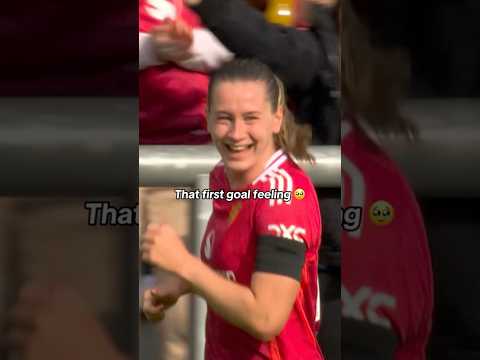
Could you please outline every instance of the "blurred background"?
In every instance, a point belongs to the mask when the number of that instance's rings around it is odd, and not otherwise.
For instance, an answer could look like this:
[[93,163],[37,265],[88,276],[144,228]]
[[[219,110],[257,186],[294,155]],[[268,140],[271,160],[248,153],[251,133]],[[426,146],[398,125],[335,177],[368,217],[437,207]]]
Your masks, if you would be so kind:
[[[138,153],[137,48],[137,6],[129,1],[85,1],[78,3],[59,1],[27,1],[21,4],[13,2],[3,5],[0,14],[0,37],[4,51],[0,61],[0,291],[0,360],[19,359],[94,358],[92,348],[101,353],[98,338],[104,336],[122,352],[134,359],[137,355],[138,227],[89,226],[84,202],[94,200],[109,201],[117,206],[134,206],[137,202]],[[59,321],[34,333],[24,348],[30,353],[23,358],[13,349],[4,347],[5,334],[19,325],[6,321],[14,306],[19,304],[19,292],[31,281],[41,284],[56,283],[60,289],[47,308],[32,312],[28,322],[44,318]],[[75,303],[65,294],[71,290],[77,294]],[[48,342],[51,337],[57,338],[56,342]]]
[[[0,297],[2,308],[0,321],[5,329],[5,315],[17,301],[19,290],[26,284],[33,281],[44,283],[56,282],[77,292],[81,298],[92,309],[92,315],[97,317],[118,348],[125,353],[133,354],[136,350],[135,340],[136,330],[134,314],[130,309],[135,305],[136,299],[130,295],[136,286],[129,280],[135,277],[131,264],[136,260],[136,254],[132,250],[131,241],[132,235],[131,231],[112,227],[98,227],[88,226],[83,198],[49,198],[3,197],[0,203],[2,217],[1,234],[2,272]],[[62,332],[68,332],[71,326],[82,326],[65,318]],[[126,202],[120,198],[108,198],[114,203],[119,204]],[[78,338],[78,343],[88,345],[88,339]],[[14,359],[5,355],[5,359]]]
[[480,129],[478,120],[480,116],[480,44],[477,40],[480,32],[480,3],[474,0],[454,1],[442,0],[418,1],[366,1],[353,1],[373,29],[373,41],[387,48],[401,47],[408,51],[411,60],[412,80],[408,98],[403,105],[403,111],[413,122],[418,129],[418,139],[414,142],[389,136],[380,136],[378,140],[397,162],[416,193],[422,212],[426,227],[432,260],[434,283],[434,302],[433,327],[428,349],[429,359],[475,359],[480,357],[480,313],[476,305],[480,300],[480,287],[476,279],[478,272],[476,256],[480,247],[476,237],[479,229],[475,206],[480,196],[480,170],[478,166],[480,158]]
[[[92,317],[98,319],[107,336],[118,349],[134,358],[137,351],[137,319],[138,230],[137,226],[88,226],[89,213],[85,206],[86,201],[110,201],[113,207],[136,206],[137,200],[138,157],[136,131],[136,98],[103,98],[67,97],[17,98],[0,98],[0,165],[3,170],[0,182],[0,321],[2,345],[7,327],[6,316],[19,301],[19,292],[29,283],[47,284],[54,283],[78,293],[79,301],[87,306]],[[78,328],[73,344],[87,349],[93,340],[89,338],[90,326],[75,319],[74,312],[82,310],[70,305],[72,314],[58,313],[63,319],[57,329],[50,329],[65,334],[66,344],[72,328]],[[28,359],[46,359],[48,355],[41,351],[41,346],[52,346],[40,340],[39,350]],[[0,358],[7,360],[16,358],[11,350],[2,347]],[[45,339],[47,334],[38,334]]]

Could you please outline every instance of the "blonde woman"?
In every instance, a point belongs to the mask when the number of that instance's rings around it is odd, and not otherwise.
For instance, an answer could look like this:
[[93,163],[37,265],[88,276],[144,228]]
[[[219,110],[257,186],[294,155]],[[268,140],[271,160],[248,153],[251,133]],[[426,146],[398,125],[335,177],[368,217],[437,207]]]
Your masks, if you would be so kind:
[[[319,297],[317,269],[321,230],[320,213],[314,187],[307,175],[296,164],[292,158],[312,160],[306,149],[309,133],[296,125],[285,106],[285,96],[282,84],[266,65],[253,60],[234,60],[213,75],[210,83],[208,103],[208,127],[222,160],[212,171],[210,177],[210,191],[251,191],[251,198],[231,201],[220,199],[213,201],[213,210],[201,247],[201,260],[188,252],[180,239],[170,227],[165,225],[149,225],[141,249],[143,260],[177,275],[179,279],[176,284],[147,291],[144,297],[144,311],[148,317],[158,317],[182,295],[190,292],[202,296],[208,304],[205,357],[209,360],[276,359],[297,359],[299,354],[305,359],[324,359],[315,337],[319,318]],[[286,196],[267,199],[254,198],[253,193],[281,193]]]

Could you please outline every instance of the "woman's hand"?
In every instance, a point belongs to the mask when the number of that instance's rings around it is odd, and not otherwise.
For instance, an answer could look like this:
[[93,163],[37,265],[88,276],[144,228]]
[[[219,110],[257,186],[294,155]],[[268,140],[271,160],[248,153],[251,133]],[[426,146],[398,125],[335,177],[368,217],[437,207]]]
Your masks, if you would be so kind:
[[145,316],[148,320],[155,321],[163,320],[166,311],[177,302],[179,297],[190,292],[191,290],[190,286],[183,280],[176,276],[171,276],[164,278],[160,284],[154,288],[146,289],[143,294],[142,305],[142,309]]
[[154,27],[151,31],[152,38],[158,58],[163,61],[170,61],[174,62],[188,59],[191,55],[189,51],[193,41],[193,36],[191,27],[181,19],[172,20],[167,19],[164,24]]
[[143,312],[145,316],[148,320],[155,321],[159,321],[163,320],[166,311],[178,301],[178,297],[172,294],[164,294],[160,289],[146,289],[143,295],[143,302],[142,306]]
[[143,261],[166,271],[179,274],[188,261],[192,256],[188,251],[179,235],[178,235],[171,225],[165,224],[160,225],[156,224],[148,225],[147,230],[141,243],[141,257]]

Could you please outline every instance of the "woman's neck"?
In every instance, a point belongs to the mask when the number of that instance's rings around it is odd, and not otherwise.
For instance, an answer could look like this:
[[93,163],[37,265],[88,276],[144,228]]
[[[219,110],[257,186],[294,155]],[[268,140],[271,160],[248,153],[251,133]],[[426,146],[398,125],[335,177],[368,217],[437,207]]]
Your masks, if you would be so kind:
[[227,168],[225,170],[226,174],[231,190],[236,191],[240,191],[248,187],[264,170],[267,163],[278,149],[274,147],[270,150],[265,152],[263,157],[256,162],[256,164],[249,169],[245,171],[240,173],[236,173],[231,171]]

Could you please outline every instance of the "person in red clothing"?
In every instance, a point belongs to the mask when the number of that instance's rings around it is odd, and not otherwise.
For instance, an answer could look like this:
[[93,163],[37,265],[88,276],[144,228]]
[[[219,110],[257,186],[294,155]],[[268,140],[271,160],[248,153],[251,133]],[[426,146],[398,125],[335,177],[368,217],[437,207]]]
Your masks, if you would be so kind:
[[[208,73],[198,71],[190,71],[179,66],[174,61],[187,60],[188,50],[192,45],[193,39],[192,28],[201,28],[201,22],[196,14],[183,4],[182,0],[171,1],[163,0],[139,0],[139,49],[141,70],[139,74],[139,144],[201,144],[210,142],[210,138],[206,129],[205,109],[208,85]],[[150,46],[153,59],[146,63],[144,54]],[[154,46],[151,37],[158,42],[162,42],[163,46]]]
[[[285,94],[282,83],[267,66],[257,61],[240,59],[229,63],[213,75],[209,88],[208,111],[208,128],[222,160],[210,173],[210,190],[224,195],[213,201],[213,211],[207,227],[201,247],[201,259],[189,253],[176,233],[167,225],[150,224],[141,245],[141,256],[144,261],[178,276],[177,282],[145,291],[143,303],[145,316],[157,318],[182,295],[191,292],[202,296],[208,304],[205,356],[207,360],[223,360],[298,359],[299,353],[305,359],[319,360],[324,358],[315,337],[320,318],[318,275],[318,252],[321,241],[321,226],[319,205],[312,182],[294,160],[313,160],[306,149],[306,131],[294,123],[285,105]],[[231,193],[250,194],[249,198],[231,200]]]
[[342,220],[343,231],[341,236],[342,254],[342,357],[346,359],[373,359],[426,360],[426,348],[431,330],[433,302],[433,284],[432,267],[427,237],[421,213],[413,192],[397,165],[387,155],[374,135],[379,132],[415,137],[415,129],[399,110],[399,100],[406,87],[408,76],[408,62],[402,51],[396,48],[386,49],[372,45],[372,37],[367,27],[368,21],[358,16],[352,1],[347,0],[342,3],[342,69],[342,97],[345,113],[342,126]]

